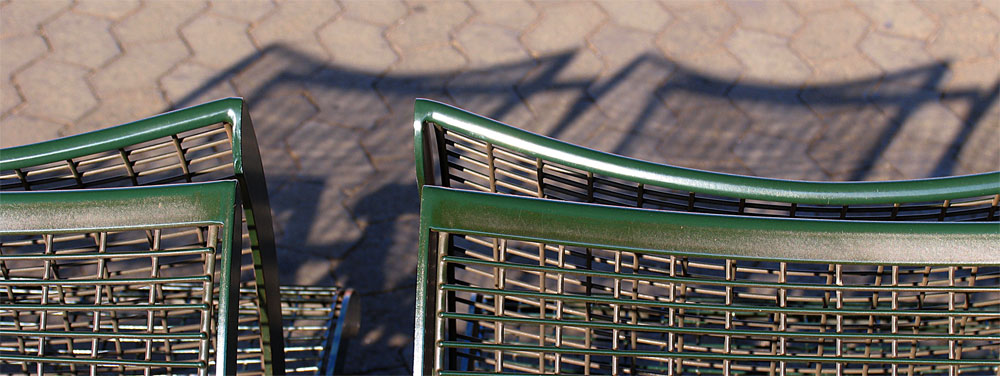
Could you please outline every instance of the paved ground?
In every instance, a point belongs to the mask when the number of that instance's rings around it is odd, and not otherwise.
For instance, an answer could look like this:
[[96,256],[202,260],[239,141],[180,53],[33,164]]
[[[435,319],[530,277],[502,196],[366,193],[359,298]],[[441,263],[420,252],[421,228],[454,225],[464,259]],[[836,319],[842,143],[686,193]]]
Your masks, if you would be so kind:
[[349,372],[369,374],[410,374],[417,210],[410,124],[413,97],[436,98],[535,131],[600,149],[671,164],[745,174],[807,180],[875,180],[964,174],[1000,169],[1000,39],[1000,1],[690,1],[525,2],[519,1],[420,2],[380,1],[136,1],[2,0],[0,8],[0,146],[10,146],[84,132],[221,97],[239,95],[248,99],[265,157],[265,166],[280,234],[284,279],[301,283],[342,284],[357,288],[365,299],[363,332],[351,350]]

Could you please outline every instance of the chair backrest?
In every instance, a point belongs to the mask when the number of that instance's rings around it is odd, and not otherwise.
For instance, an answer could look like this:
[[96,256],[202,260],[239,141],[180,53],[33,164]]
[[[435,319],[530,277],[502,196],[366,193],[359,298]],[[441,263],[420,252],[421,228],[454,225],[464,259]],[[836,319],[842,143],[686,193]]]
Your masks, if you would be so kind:
[[812,218],[913,221],[1000,221],[1000,171],[975,175],[903,181],[871,182],[813,182],[772,179],[717,173],[658,164],[596,151],[529,132],[456,108],[430,100],[418,99],[415,104],[415,150],[418,183],[553,199],[668,210],[741,215]]
[[31,192],[6,192],[0,195],[0,340],[0,373],[54,374],[59,373],[209,373],[214,362],[214,374],[227,375],[235,371],[240,257],[235,252],[241,243],[235,181],[149,187]]
[[673,212],[568,202],[427,186],[422,188],[414,374],[562,373],[621,374],[940,374],[994,374],[1000,367],[1000,257],[1000,226],[994,223],[918,223],[788,219]]
[[262,353],[264,372],[270,374],[285,369],[277,260],[271,214],[263,169],[251,119],[244,101],[239,98],[228,98],[155,116],[134,122],[91,132],[33,144],[0,150],[0,191],[52,190],[157,185],[161,184],[238,179],[247,227],[244,256],[253,267],[253,278],[244,281],[256,290],[260,308],[258,318],[262,330],[245,333],[247,338],[256,337]]

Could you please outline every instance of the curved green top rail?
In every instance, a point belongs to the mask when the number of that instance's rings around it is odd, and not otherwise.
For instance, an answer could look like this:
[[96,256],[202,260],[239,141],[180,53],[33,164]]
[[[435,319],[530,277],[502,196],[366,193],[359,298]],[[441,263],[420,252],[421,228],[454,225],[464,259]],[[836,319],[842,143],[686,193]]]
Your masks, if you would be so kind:
[[765,218],[662,211],[552,200],[425,186],[421,197],[421,219],[423,227],[440,231],[589,247],[719,258],[853,264],[935,265],[1000,265],[995,246],[1000,243],[1000,226],[993,223],[882,222]]
[[243,102],[242,98],[227,98],[158,115],[134,122],[72,136],[26,145],[0,149],[0,170],[11,170],[61,161],[109,150],[113,150],[209,125],[221,122],[230,123],[233,127],[233,153],[237,174],[242,173],[240,140]]
[[795,203],[835,205],[868,204],[885,204],[903,202],[939,201],[957,198],[1000,194],[1000,171],[961,176],[899,181],[869,182],[820,182],[785,180],[735,175],[664,165],[597,151],[519,129],[503,123],[432,100],[417,99],[414,108],[415,150],[418,185],[425,185],[423,127],[424,122],[432,122],[452,131],[514,150],[535,157],[553,161],[584,170],[654,186],[696,192],[702,192],[722,196]]

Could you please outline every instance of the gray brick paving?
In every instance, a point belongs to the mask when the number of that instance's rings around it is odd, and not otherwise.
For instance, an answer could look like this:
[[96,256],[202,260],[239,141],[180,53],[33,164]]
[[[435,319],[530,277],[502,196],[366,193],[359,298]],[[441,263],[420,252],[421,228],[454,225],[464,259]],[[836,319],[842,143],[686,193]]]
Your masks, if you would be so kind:
[[426,97],[446,101],[534,131],[594,148],[665,163],[735,173],[806,180],[900,179],[982,172],[1000,168],[1000,112],[996,92],[1000,78],[1000,0],[909,1],[742,1],[691,0],[578,2],[473,0],[469,1],[202,1],[0,0],[0,146],[10,146],[79,133],[230,95],[246,96],[257,128],[277,225],[282,277],[288,282],[356,287],[365,302],[361,335],[352,343],[348,372],[363,374],[409,374],[412,350],[417,201],[414,183],[411,122],[413,97]]

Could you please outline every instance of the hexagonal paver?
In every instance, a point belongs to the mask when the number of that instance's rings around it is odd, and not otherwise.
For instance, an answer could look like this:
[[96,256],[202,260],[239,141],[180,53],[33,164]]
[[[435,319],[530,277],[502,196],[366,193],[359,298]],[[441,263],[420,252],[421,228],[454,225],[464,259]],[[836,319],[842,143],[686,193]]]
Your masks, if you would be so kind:
[[0,50],[5,51],[17,51],[8,53],[0,53],[0,76],[5,78],[9,76],[29,62],[41,56],[46,53],[48,49],[44,40],[39,35],[24,35],[0,39]]
[[809,81],[812,84],[841,84],[845,81],[849,81],[865,79],[875,79],[883,72],[874,63],[856,50],[848,55],[843,57],[819,61],[812,63],[814,74]]
[[366,129],[373,127],[378,120],[388,114],[388,109],[373,87],[374,77],[356,77],[351,73],[335,69],[327,69],[309,77],[305,86],[312,100],[321,112],[313,119],[349,128]]
[[808,153],[815,161],[827,171],[835,176],[841,176],[848,173],[869,168],[870,159],[881,143],[880,136],[892,128],[889,118],[881,111],[873,106],[859,106],[849,109],[842,108],[837,112],[827,115],[823,121],[826,125],[817,139],[810,144]]
[[270,0],[224,0],[222,1],[216,1],[211,3],[211,9],[213,13],[224,16],[230,17],[249,22],[254,22],[269,14],[275,7],[274,3]]
[[676,19],[659,35],[656,41],[658,46],[675,59],[695,55],[704,51],[714,49],[722,39],[732,28],[736,21],[735,16],[724,7],[698,7],[692,9],[675,12]]
[[861,42],[859,46],[864,53],[883,69],[890,72],[921,65],[929,64],[933,62],[933,58],[924,51],[920,42],[909,39],[890,36],[879,33],[871,33]]
[[[395,46],[404,50],[408,50],[425,46],[447,44],[450,40],[450,33],[453,28],[463,23],[473,12],[467,5],[457,2],[446,2],[426,1],[410,4],[410,13],[405,17],[394,27],[389,30],[387,37]],[[446,17],[437,15],[447,15]]]
[[5,113],[18,105],[22,102],[20,95],[12,83],[5,79],[0,80],[0,114]]
[[428,73],[443,73],[456,70],[466,65],[466,58],[461,54],[449,45],[436,46],[438,47],[416,50],[404,54],[398,63],[392,67],[391,72],[403,74]]
[[315,39],[314,33],[324,24],[336,15],[340,10],[339,6],[332,2],[326,2],[321,5],[311,1],[288,1],[280,3],[277,9],[261,21],[251,28],[250,33],[257,42],[259,46],[263,47],[277,43],[291,43],[305,40],[310,41]]
[[[216,76],[216,71],[193,62],[186,62],[177,66],[159,80],[160,86],[165,93],[167,100],[176,106],[178,105],[185,106],[237,95],[234,87],[227,81],[223,81],[211,87],[201,88],[205,83]],[[190,96],[190,100],[180,103],[180,102]]]
[[997,36],[1000,31],[1000,24],[995,17],[983,11],[974,11],[944,18],[942,29],[933,41],[927,46],[927,50],[938,59],[949,60],[959,60],[983,57],[993,57],[993,47],[998,43]]
[[667,82],[658,90],[657,94],[665,103],[669,107],[676,112],[689,108],[696,108],[710,106],[730,106],[729,101],[724,95],[728,88],[742,75],[743,69],[742,65],[724,47],[717,47],[711,51],[676,62],[677,67]]
[[488,23],[503,26],[517,30],[522,30],[526,28],[534,22],[538,15],[534,8],[524,0],[514,0],[501,2],[490,0],[473,0],[469,2],[475,10],[477,20]]
[[800,32],[792,38],[791,47],[803,56],[813,62],[829,59],[842,58],[857,52],[855,45],[864,34],[868,26],[868,21],[862,16],[852,10],[838,10],[836,11],[818,13],[810,15]]
[[116,1],[96,0],[80,0],[73,7],[74,11],[91,15],[117,20],[128,14],[140,6],[139,0],[120,0]]
[[128,90],[121,90],[102,95],[100,106],[80,120],[71,125],[67,130],[67,134],[78,134],[138,120],[167,111],[167,105],[162,96],[161,92],[154,86]]
[[923,104],[916,108],[913,112],[900,127],[883,153],[881,157],[908,178],[918,178],[939,176],[941,172],[936,170],[943,160],[953,158],[949,153],[952,142],[959,133],[963,123],[954,114],[941,104],[935,101]]
[[788,48],[786,39],[770,34],[747,30],[738,29],[726,43],[727,48],[746,66],[745,77],[751,80],[778,83],[800,83],[810,76],[811,72],[810,68],[803,62]]
[[952,174],[968,174],[997,171],[997,161],[1000,161],[1000,148],[996,147],[996,140],[1000,139],[1000,106],[992,106],[966,138],[957,155],[958,165]]
[[1000,60],[990,57],[982,58],[958,62],[950,65],[943,85],[946,90],[953,91],[973,89],[980,90],[986,90],[1000,82]]
[[120,53],[117,44],[109,31],[110,21],[90,16],[67,12],[42,26],[52,47],[52,58],[93,68],[99,67]]
[[[936,16],[940,17],[952,15],[965,12],[976,8],[979,4],[981,0],[949,0],[947,1],[915,1],[916,4],[928,12]],[[991,0],[986,0],[985,2],[993,1]]]
[[655,50],[653,43],[653,34],[648,33],[629,28],[622,27],[612,23],[606,23],[588,39],[597,50],[599,55],[605,63],[605,74],[618,74],[620,70],[642,56]]
[[802,19],[790,8],[784,2],[761,0],[728,0],[727,5],[737,16],[740,20],[741,26],[747,28],[786,36],[790,35],[803,24]]
[[122,90],[131,90],[148,87],[156,88],[157,79],[179,62],[187,57],[189,53],[185,45],[178,39],[169,39],[163,41],[143,43],[130,47],[124,55],[96,73],[91,80],[99,96],[106,96]]
[[582,45],[586,36],[604,19],[604,12],[595,5],[590,3],[577,2],[575,3],[562,3],[552,4],[541,11],[540,19],[533,29],[522,37],[525,46],[535,53],[540,54],[565,51]]
[[[262,149],[269,148],[280,149],[284,144],[284,140],[299,129],[304,123],[316,115],[318,110],[312,102],[302,95],[302,90],[294,87],[278,87],[267,92],[256,95],[250,107],[251,114],[259,144]],[[291,171],[279,171],[288,175]],[[325,125],[327,127],[333,128],[333,126]],[[313,140],[317,142],[322,140]]]
[[367,23],[347,18],[341,18],[321,28],[318,34],[321,42],[333,56],[335,65],[342,66],[374,72],[382,72],[394,63],[398,58],[383,36],[384,29]]
[[36,62],[19,73],[14,78],[27,102],[22,110],[23,113],[34,115],[40,118],[70,122],[78,118],[95,106],[97,102],[84,78],[87,73],[87,69],[66,63],[55,61],[47,58]]
[[0,122],[0,148],[4,148],[34,143],[58,138],[62,136],[63,125],[36,118],[14,114],[3,118]]
[[248,26],[244,23],[206,13],[199,16],[180,30],[194,52],[194,60],[209,67],[222,68],[228,68],[254,52],[255,49],[246,32]]
[[936,27],[935,22],[924,12],[909,1],[855,0],[857,8],[872,20],[876,30],[884,33],[921,40],[929,37],[934,31]]
[[666,163],[695,168],[712,168],[722,162],[735,160],[736,156],[731,152],[731,148],[738,140],[749,124],[749,119],[734,107],[730,106],[718,106],[709,111],[704,111],[700,109],[689,109],[678,114],[676,130],[663,136],[663,141],[658,147],[659,151],[665,158]]
[[470,62],[470,67],[476,68],[493,66],[508,63],[523,62],[531,58],[518,41],[518,34],[511,30],[498,26],[479,23],[473,23],[462,27],[456,33],[456,39]]
[[0,10],[0,39],[18,35],[22,35],[31,34],[37,31],[39,24],[71,5],[71,0],[38,1],[24,0],[19,0],[4,4]]
[[[170,1],[157,1],[143,3],[138,11],[128,16],[112,27],[119,41],[126,45],[133,43],[167,39],[178,38],[178,27],[182,24],[207,8],[207,3],[199,0],[174,0]],[[210,34],[197,36],[203,38]]]
[[614,23],[625,26],[654,33],[662,29],[670,20],[670,14],[656,3],[649,1],[627,0],[599,0],[598,3],[605,11]]
[[846,0],[823,0],[821,1],[791,1],[787,3],[800,13],[806,13],[819,12],[849,7],[850,3]]
[[349,212],[342,204],[344,196],[339,190],[326,184],[328,180],[320,178],[297,181],[271,197],[275,223],[277,228],[276,241],[279,247],[294,250],[298,252],[320,257],[340,257],[362,237],[362,230],[352,218]]
[[753,120],[750,129],[760,135],[767,136],[781,137],[799,142],[806,143],[812,140],[821,127],[821,122],[808,108],[801,105],[796,88],[777,88],[765,86],[747,85],[737,85],[727,93],[735,105]]
[[399,19],[407,14],[408,10],[406,5],[401,0],[383,0],[381,1],[348,1],[342,3],[344,17],[346,17],[379,25],[387,26],[395,22]]
[[292,154],[300,168],[299,175],[310,179],[319,178],[324,180],[329,178],[327,190],[331,188],[342,191],[348,191],[363,183],[374,173],[374,169],[368,160],[365,153],[360,146],[360,134],[355,131],[318,122],[306,122],[297,128],[286,140]]
[[786,138],[752,132],[748,132],[733,146],[733,153],[752,169],[754,175],[771,178],[814,181],[828,180],[829,176],[806,154],[808,144],[798,141],[790,140]]

